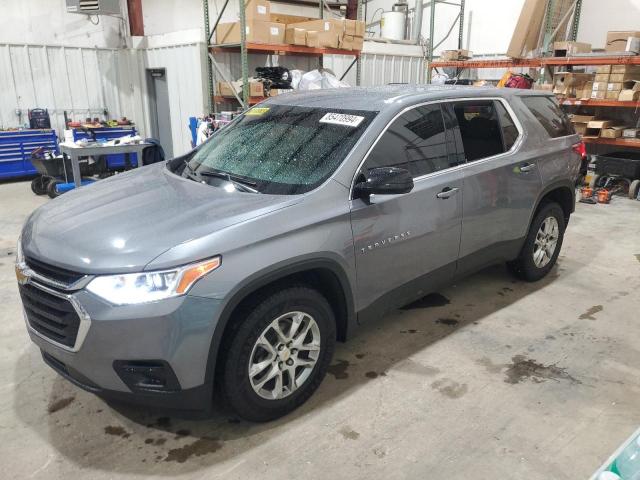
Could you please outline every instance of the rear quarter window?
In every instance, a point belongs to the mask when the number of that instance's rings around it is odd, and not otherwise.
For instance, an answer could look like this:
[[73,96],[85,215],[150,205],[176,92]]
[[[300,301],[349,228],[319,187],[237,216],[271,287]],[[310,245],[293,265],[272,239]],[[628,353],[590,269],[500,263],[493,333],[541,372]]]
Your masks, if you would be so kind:
[[540,96],[522,96],[521,100],[542,126],[552,139],[576,134],[573,126],[566,115],[552,98]]

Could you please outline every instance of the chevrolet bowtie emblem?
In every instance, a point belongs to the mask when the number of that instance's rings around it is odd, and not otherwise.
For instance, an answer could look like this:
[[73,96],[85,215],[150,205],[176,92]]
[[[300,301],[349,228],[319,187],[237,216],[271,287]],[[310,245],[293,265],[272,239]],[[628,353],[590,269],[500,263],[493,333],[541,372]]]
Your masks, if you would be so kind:
[[19,284],[22,285],[26,284],[29,280],[29,275],[27,275],[21,266],[17,265],[16,264],[15,269],[16,277]]

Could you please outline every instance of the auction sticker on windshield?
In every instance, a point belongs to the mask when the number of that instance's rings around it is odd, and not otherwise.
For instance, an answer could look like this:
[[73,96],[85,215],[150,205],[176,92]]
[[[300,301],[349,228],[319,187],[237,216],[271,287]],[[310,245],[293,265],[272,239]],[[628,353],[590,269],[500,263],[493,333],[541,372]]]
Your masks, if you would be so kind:
[[325,123],[334,124],[353,127],[357,127],[364,119],[364,117],[360,116],[338,113],[327,113],[318,121],[321,123]]
[[264,114],[269,111],[269,108],[265,107],[255,107],[246,112],[246,116],[247,115],[259,116]]

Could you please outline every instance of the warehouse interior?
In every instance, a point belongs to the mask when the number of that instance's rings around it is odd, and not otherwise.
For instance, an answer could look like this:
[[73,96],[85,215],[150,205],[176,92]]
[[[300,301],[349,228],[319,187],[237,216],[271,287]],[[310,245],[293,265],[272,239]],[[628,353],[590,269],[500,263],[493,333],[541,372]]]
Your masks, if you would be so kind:
[[5,333],[0,340],[0,459],[7,478],[310,478],[640,480],[640,328],[640,0],[25,0],[0,4],[0,294]]

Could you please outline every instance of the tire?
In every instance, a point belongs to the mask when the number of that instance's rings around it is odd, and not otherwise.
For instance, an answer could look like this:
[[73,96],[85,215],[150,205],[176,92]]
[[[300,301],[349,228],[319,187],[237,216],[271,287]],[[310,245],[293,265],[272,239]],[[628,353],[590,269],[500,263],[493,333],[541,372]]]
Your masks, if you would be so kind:
[[630,185],[628,193],[629,198],[634,200],[638,198],[638,194],[640,191],[640,180],[633,180]]
[[49,182],[52,178],[45,176],[41,175],[36,178],[32,180],[31,185],[32,192],[37,195],[43,195],[47,193],[47,187]]
[[602,175],[594,174],[591,178],[590,182],[589,183],[589,187],[593,189],[597,188],[599,184]]
[[55,179],[51,179],[48,184],[47,187],[47,195],[52,199],[57,197],[61,194],[57,191],[56,187],[59,183],[63,183],[60,181]]
[[[292,286],[260,297],[230,320],[237,326],[223,346],[223,362],[221,385],[223,394],[230,407],[241,417],[249,421],[262,422],[273,420],[289,413],[304,403],[319,386],[325,375],[332,358],[336,339],[336,325],[333,312],[327,300],[317,291],[305,286]],[[301,340],[294,335],[294,343],[282,344],[288,340],[277,334],[272,325],[277,322],[285,338],[290,332],[289,327],[293,322],[293,312],[304,315],[295,317],[301,322],[297,334],[306,336]],[[291,384],[291,372],[300,381],[301,385]],[[309,351],[303,347],[313,348],[319,338],[319,350]],[[254,365],[255,373],[250,377],[249,365]],[[298,351],[293,347],[302,345]],[[270,348],[264,347],[269,342]],[[310,319],[315,323],[316,329]]]
[[[562,246],[565,228],[564,212],[558,203],[550,202],[541,205],[534,217],[524,244],[518,258],[509,264],[510,269],[521,279],[531,282],[537,281],[546,276],[555,264]],[[555,245],[551,253],[548,248],[542,248],[535,243],[539,233],[543,233],[556,223]],[[553,236],[543,241],[548,245]],[[544,250],[544,253],[541,258],[539,252]],[[546,228],[541,231],[544,223]]]

